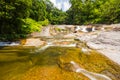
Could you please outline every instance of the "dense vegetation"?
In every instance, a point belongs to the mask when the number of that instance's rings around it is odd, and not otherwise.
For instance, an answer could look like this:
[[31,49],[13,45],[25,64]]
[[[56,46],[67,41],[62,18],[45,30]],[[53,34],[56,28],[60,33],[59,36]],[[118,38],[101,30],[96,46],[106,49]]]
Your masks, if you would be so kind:
[[41,31],[39,30],[43,27],[41,26],[45,26],[49,24],[49,22],[53,24],[57,24],[62,23],[63,20],[64,22],[64,16],[65,12],[63,12],[54,7],[52,3],[48,0],[0,0],[0,40],[10,40],[17,39],[22,37],[26,37],[26,33],[27,34],[37,31]]
[[119,23],[120,21],[120,0],[70,0],[71,4],[72,4],[71,8],[67,11],[68,15],[68,20],[67,20],[69,24],[87,24],[102,23],[106,24],[115,23]]
[[31,32],[40,31],[41,27],[50,24],[85,24],[104,23],[108,23],[106,24],[115,23],[119,23],[120,21],[120,0],[70,0],[71,6],[69,10],[65,12],[64,12],[61,10],[59,10],[53,6],[53,4],[49,1],[51,0],[0,0],[0,40],[14,40],[12,39],[18,38],[25,37],[25,35],[31,33]]

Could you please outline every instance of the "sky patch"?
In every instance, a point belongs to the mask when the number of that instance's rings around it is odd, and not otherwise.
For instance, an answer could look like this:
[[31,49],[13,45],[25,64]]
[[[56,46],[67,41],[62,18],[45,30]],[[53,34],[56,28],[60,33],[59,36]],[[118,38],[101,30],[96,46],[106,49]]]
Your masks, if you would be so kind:
[[71,4],[70,5],[69,0],[50,0],[54,5],[56,7],[61,10],[66,11],[70,8]]

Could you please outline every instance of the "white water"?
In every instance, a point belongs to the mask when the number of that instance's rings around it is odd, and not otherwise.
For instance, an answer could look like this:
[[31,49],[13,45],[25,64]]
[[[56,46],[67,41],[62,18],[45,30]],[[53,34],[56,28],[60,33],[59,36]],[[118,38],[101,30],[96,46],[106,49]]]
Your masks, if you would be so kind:
[[[90,32],[87,30],[87,26],[76,26],[75,31],[79,31],[86,32]],[[95,30],[95,27],[92,27],[92,32],[96,31]]]
[[91,80],[113,80],[111,79],[105,75],[91,72],[84,69],[80,68],[78,64],[77,64],[73,61],[69,62],[72,64],[75,70],[75,72],[84,74],[86,76]]
[[64,45],[62,44],[56,45],[58,44],[53,44],[52,42],[48,42],[46,45],[36,50],[35,52],[39,52],[39,51],[47,49],[49,47],[54,46],[67,47],[75,47],[76,46],[75,42],[74,44],[68,44]]
[[15,46],[20,45],[20,42],[0,42],[0,46]]
[[48,48],[49,47],[54,46],[67,47],[75,47],[76,45],[76,44],[64,45],[57,45],[49,44],[51,45],[48,44],[39,49],[39,51],[42,50],[44,50]]

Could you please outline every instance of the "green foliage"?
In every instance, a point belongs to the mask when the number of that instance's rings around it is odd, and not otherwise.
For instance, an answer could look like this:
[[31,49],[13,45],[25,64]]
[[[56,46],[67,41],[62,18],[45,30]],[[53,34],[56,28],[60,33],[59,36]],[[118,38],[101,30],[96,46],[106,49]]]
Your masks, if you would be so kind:
[[19,28],[20,30],[20,26],[23,25],[20,23],[22,23],[20,19],[23,18],[25,18],[29,16],[29,13],[28,13],[31,2],[31,0],[26,0],[28,1],[24,0],[19,0],[7,1],[1,0],[0,3],[0,5],[2,5],[0,8],[0,16],[1,28],[0,26],[1,29],[0,34],[7,34],[20,33]]
[[35,20],[37,21],[41,21],[45,20],[46,16],[46,5],[44,0],[33,0],[32,3],[31,9],[30,12],[30,17]]
[[55,10],[54,8],[50,14],[49,13],[50,18],[49,19],[52,25],[53,24],[64,24],[67,16],[66,17],[67,14],[66,13],[61,11],[62,10],[58,10],[56,7]]
[[100,6],[101,14],[102,21],[100,22],[110,23],[108,24],[113,23],[119,23],[120,21],[120,1],[118,0],[110,0],[106,1],[103,5]]
[[[0,0],[0,35],[3,35],[4,33],[4,36],[1,36],[0,40],[4,40],[6,39],[11,40],[17,38],[24,37],[20,35],[25,35],[32,32],[36,31],[40,31],[41,24],[40,26],[40,24],[36,22],[37,21],[41,21],[41,20],[43,21],[44,20],[47,22],[43,24],[48,24],[47,21],[44,19],[46,19],[46,7],[45,0],[40,0],[42,1],[38,0]],[[33,18],[32,19],[31,19],[29,17]],[[18,36],[19,35],[21,36]]]
[[67,22],[69,24],[87,24],[102,23],[108,23],[106,24],[115,23],[119,23],[120,21],[120,1],[118,0],[70,0],[71,4],[72,4],[71,8],[67,11],[68,15]]
[[43,20],[45,21],[39,21],[38,23],[42,25],[43,26],[47,26],[49,24],[49,20],[47,19]]
[[40,31],[41,26],[42,28],[41,24],[30,18],[25,18],[27,19],[22,19],[23,23],[24,21],[24,26],[23,24],[21,30],[22,28],[22,32],[26,33],[26,34],[38,31]]
[[[88,24],[105,23],[103,24],[119,23],[120,21],[120,0],[70,0],[71,6],[69,10],[65,12],[62,11],[53,6],[53,3],[48,0],[0,0],[0,35],[4,34],[5,36],[6,34],[5,38],[3,39],[7,39],[6,36],[8,36],[7,34],[13,35],[14,36],[17,34],[23,34],[23,35],[36,31],[40,31],[39,27],[40,28],[41,28],[40,24],[44,26],[48,25],[49,23],[52,24]],[[12,39],[12,36],[11,37]]]
[[29,12],[32,1],[33,0],[0,0],[0,35],[3,35],[1,36],[0,36],[0,40],[11,40],[25,36],[21,30],[21,28],[23,24],[22,20],[20,19],[29,17]]
[[1,34],[0,37],[0,41],[13,41],[14,40],[15,41],[22,38],[26,38],[28,36],[25,34]]

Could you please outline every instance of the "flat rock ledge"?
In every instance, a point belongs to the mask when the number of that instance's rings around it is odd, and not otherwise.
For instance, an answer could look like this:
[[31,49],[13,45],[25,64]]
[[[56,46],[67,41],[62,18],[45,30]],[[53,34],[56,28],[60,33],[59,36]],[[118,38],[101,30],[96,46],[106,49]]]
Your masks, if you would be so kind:
[[116,63],[120,65],[120,31],[109,31],[107,32],[98,32],[100,33],[95,35],[93,34],[87,34],[79,37],[78,39],[83,42],[87,42],[86,43],[88,47],[96,50],[110,59]]
[[36,38],[29,38],[25,40],[23,40],[23,44],[22,42],[23,46],[33,46],[37,47],[41,46],[45,44],[45,41],[41,41],[40,39]]

